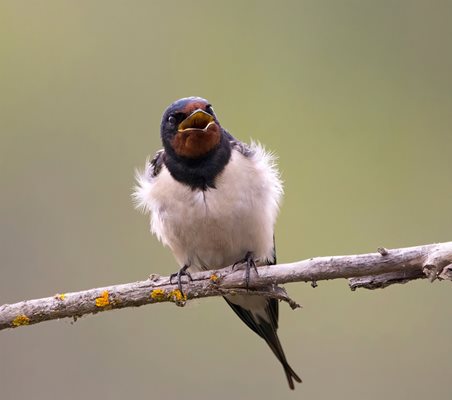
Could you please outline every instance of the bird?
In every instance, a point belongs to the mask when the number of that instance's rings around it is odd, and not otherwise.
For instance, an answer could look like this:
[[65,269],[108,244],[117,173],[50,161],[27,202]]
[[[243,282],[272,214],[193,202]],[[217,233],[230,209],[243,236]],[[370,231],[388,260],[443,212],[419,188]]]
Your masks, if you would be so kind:
[[[182,293],[182,276],[189,285],[191,272],[218,269],[233,265],[244,264],[246,284],[248,288],[251,268],[258,272],[258,266],[276,264],[274,228],[283,192],[282,182],[276,165],[275,156],[257,142],[245,143],[235,138],[222,127],[212,106],[206,99],[199,97],[186,97],[174,102],[164,111],[160,127],[160,134],[163,148],[157,151],[154,157],[146,160],[144,170],[136,172],[136,185],[133,195],[136,207],[149,214],[151,230],[164,245],[169,247],[180,267],[179,271],[171,275],[171,282],[176,279]],[[266,342],[283,367],[290,389],[295,389],[294,381],[301,383],[301,379],[291,367],[288,362],[277,334],[278,324],[278,300],[259,296],[237,295],[223,296],[227,303],[244,323]]]

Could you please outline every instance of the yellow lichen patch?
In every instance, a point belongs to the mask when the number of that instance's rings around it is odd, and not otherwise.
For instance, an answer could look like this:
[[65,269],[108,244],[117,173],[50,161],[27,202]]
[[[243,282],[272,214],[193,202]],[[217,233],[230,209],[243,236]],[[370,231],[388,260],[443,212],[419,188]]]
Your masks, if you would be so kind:
[[156,289],[152,290],[150,297],[156,301],[161,301],[165,300],[165,290],[163,289]]
[[185,302],[187,299],[186,295],[181,293],[182,292],[178,289],[175,289],[169,293],[168,298],[171,301],[178,303]]
[[53,297],[59,300],[64,301],[66,297],[66,295],[64,294],[57,294]]
[[30,319],[25,315],[24,314],[20,314],[12,321],[12,325],[15,327],[26,325],[29,325],[30,321]]
[[106,290],[107,291],[103,291],[101,296],[97,298],[96,297],[95,303],[97,307],[105,307],[109,305],[110,305],[109,294],[110,293]]
[[213,283],[217,283],[219,279],[220,279],[218,275],[214,274],[213,273],[210,277],[210,279]]

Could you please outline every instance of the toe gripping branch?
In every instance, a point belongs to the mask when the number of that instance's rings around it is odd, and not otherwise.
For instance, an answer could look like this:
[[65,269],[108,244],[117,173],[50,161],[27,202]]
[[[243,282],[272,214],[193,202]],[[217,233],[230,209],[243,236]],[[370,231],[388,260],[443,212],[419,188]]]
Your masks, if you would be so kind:
[[182,276],[187,276],[189,281],[193,281],[193,279],[191,275],[188,271],[189,265],[184,265],[179,271],[170,275],[170,284],[172,284],[174,278],[178,278],[177,279],[178,288],[182,295],[183,295],[182,284]]
[[231,270],[235,270],[237,266],[241,264],[245,264],[245,277],[246,289],[249,289],[250,273],[252,267],[256,273],[257,274],[258,274],[257,267],[254,258],[254,254],[251,252],[247,252],[244,258],[234,263]]
[[[258,275],[257,267],[254,258],[254,254],[251,252],[247,252],[244,258],[234,263],[231,270],[235,270],[237,266],[242,265],[240,264],[245,264],[245,279],[246,289],[250,288],[249,287],[250,277],[250,272],[252,268]],[[189,271],[188,272],[189,265],[184,265],[179,271],[170,275],[170,284],[174,284],[173,283],[174,278],[176,278],[179,290],[183,295],[182,282],[182,277],[186,275],[189,281],[193,281],[193,279]]]

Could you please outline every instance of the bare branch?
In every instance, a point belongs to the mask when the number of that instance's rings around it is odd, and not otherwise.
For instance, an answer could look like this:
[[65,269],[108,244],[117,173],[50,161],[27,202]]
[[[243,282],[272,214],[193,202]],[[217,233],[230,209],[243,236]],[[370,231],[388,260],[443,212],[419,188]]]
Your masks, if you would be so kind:
[[288,302],[293,309],[299,307],[278,284],[294,282],[310,282],[314,288],[318,281],[343,278],[350,278],[350,286],[353,290],[359,287],[372,289],[385,287],[394,283],[401,283],[420,278],[452,280],[452,242],[441,243],[400,249],[389,249],[381,248],[375,253],[356,255],[312,258],[298,262],[259,267],[259,275],[251,270],[250,289],[246,290],[243,270],[237,269],[233,272],[230,267],[219,270],[196,273],[192,274],[193,281],[184,285],[184,295],[177,289],[177,285],[170,284],[169,277],[151,276],[148,280],[64,294],[58,294],[52,297],[25,301],[9,305],[0,306],[0,330],[38,323],[44,321],[69,317],[75,320],[84,315],[109,310],[170,301],[182,306],[190,299],[225,295],[244,294],[265,296]]

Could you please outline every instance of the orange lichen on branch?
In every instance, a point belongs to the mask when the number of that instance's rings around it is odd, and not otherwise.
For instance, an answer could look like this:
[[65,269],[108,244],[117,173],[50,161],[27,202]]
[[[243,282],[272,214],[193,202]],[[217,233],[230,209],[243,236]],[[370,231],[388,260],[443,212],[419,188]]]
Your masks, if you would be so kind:
[[169,300],[174,302],[178,304],[185,303],[186,299],[187,301],[187,296],[180,291],[179,289],[174,289],[176,290],[173,290],[169,293],[168,298]]
[[59,294],[59,293],[55,295],[54,298],[59,300],[64,301],[66,297],[66,295],[64,294]]
[[178,289],[173,290],[168,293],[163,289],[158,288],[160,289],[156,289],[152,290],[150,296],[154,301],[159,302],[167,300],[168,300],[177,304],[175,305],[184,306],[187,299],[187,296],[184,294]]
[[150,297],[156,301],[161,301],[165,300],[166,295],[164,289],[156,289],[152,290]]
[[221,278],[217,275],[216,274],[212,274],[210,277],[210,281],[214,282],[212,283],[217,283],[219,280]]
[[105,307],[109,305],[110,305],[109,293],[106,289],[105,291],[103,291],[100,297],[96,298],[95,303],[97,307]]
[[21,314],[17,316],[16,317],[12,322],[12,325],[15,327],[26,325],[29,325],[30,321],[30,320],[26,315],[22,314]]

